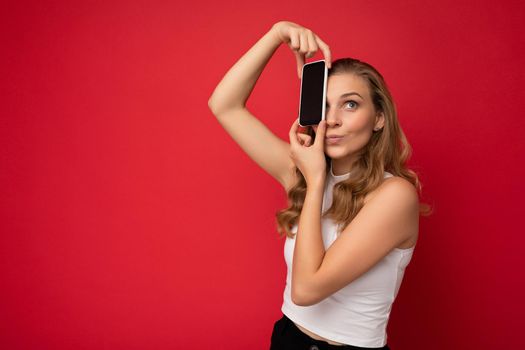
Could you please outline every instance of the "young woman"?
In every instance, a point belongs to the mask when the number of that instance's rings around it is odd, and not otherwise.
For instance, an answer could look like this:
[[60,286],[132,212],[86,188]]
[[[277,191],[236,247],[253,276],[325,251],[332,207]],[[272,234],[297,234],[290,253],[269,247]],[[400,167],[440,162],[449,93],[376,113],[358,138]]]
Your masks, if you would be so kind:
[[[411,259],[418,236],[419,214],[429,215],[428,206],[419,203],[420,183],[416,174],[404,166],[411,150],[398,121],[394,103],[382,76],[370,64],[351,58],[338,59],[332,63],[329,46],[310,30],[292,22],[279,21],[227,72],[209,100],[209,106],[221,125],[251,158],[282,185],[289,199],[289,207],[276,213],[280,236],[285,235],[285,260],[288,268],[280,319],[274,323],[270,349],[388,349],[386,329],[392,305],[397,295],[405,270]],[[316,126],[301,129],[295,119],[289,133],[290,143],[281,140],[246,109],[246,102],[258,78],[274,52],[284,42],[294,51],[299,78],[305,58],[312,57],[319,49],[324,53],[328,68],[326,119]]]

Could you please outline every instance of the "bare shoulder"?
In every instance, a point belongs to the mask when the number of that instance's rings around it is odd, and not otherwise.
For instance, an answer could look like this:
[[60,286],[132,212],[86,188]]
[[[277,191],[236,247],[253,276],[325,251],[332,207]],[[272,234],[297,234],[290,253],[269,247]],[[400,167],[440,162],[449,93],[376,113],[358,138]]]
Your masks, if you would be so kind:
[[417,243],[419,228],[419,197],[416,188],[410,181],[398,176],[392,176],[385,179],[380,186],[366,196],[364,206],[368,204],[382,216],[381,212],[393,210],[399,211],[398,218],[405,230],[407,239],[400,244],[397,248],[402,249],[412,248]]
[[392,187],[393,186],[402,190],[408,191],[417,194],[416,188],[415,187],[411,182],[406,179],[402,177],[393,175],[393,176],[384,179],[383,183],[381,184],[380,188]]
[[413,204],[419,203],[419,197],[416,189],[414,185],[409,181],[401,177],[397,176],[392,176],[385,179],[379,187],[365,196],[365,204],[380,193],[382,198],[390,197],[397,202],[402,201],[406,201]]

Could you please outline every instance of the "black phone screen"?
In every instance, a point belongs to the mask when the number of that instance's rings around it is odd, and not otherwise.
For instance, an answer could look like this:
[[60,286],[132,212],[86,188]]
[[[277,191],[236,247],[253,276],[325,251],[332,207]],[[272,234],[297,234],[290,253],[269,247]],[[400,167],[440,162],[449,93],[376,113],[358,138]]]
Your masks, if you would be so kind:
[[321,60],[309,63],[308,63],[303,66],[300,97],[299,120],[300,126],[317,125],[323,119],[325,118],[326,88],[327,70],[325,60]]

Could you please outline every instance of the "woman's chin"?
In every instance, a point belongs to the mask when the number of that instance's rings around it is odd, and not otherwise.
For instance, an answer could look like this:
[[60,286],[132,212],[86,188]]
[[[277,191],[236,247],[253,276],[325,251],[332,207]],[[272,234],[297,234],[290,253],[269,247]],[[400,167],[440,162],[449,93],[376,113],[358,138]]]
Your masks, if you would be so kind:
[[324,153],[329,157],[332,159],[344,158],[346,155],[344,151],[342,150],[338,150],[331,146],[327,146],[329,147],[325,147]]

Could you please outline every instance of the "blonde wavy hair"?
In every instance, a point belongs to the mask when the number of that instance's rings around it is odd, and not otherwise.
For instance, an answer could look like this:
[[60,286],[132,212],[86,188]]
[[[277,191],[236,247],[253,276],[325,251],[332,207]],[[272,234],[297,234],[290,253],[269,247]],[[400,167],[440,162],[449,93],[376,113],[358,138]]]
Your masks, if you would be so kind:
[[[340,228],[339,232],[345,229],[363,207],[365,196],[382,184],[385,171],[406,179],[414,185],[419,195],[422,195],[422,186],[416,173],[408,168],[405,164],[413,152],[399,123],[395,104],[383,77],[374,67],[367,63],[353,58],[342,58],[333,62],[327,76],[338,74],[353,74],[362,78],[367,83],[373,103],[377,112],[383,112],[385,119],[384,127],[378,131],[374,131],[367,145],[361,150],[357,160],[352,166],[352,170],[348,179],[336,183],[333,188],[333,200],[332,205],[322,216],[331,218]],[[302,209],[306,193],[306,181],[299,169],[295,167],[297,182],[287,191],[288,207],[276,212],[277,228],[280,237],[286,236],[292,238],[296,235],[290,231],[298,220]],[[420,203],[419,208],[420,215],[429,216],[433,210],[428,204]],[[331,159],[325,153],[327,177],[331,166]],[[307,133],[314,138],[315,132],[312,127],[307,127]]]

